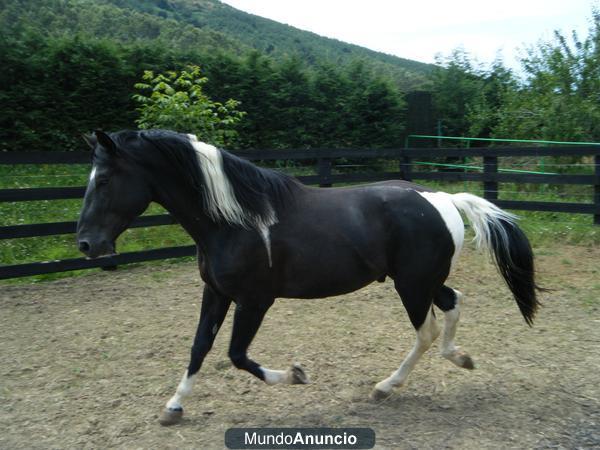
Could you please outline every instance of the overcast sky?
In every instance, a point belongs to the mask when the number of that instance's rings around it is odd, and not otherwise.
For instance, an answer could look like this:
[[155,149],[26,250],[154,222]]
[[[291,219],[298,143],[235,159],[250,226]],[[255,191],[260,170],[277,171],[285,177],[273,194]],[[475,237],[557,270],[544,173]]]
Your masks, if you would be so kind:
[[453,49],[461,46],[480,61],[486,63],[492,61],[500,50],[507,66],[518,68],[517,56],[522,49],[543,39],[551,38],[553,30],[558,29],[569,35],[574,29],[583,37],[587,36],[590,23],[592,7],[599,2],[592,0],[504,0],[500,1],[470,0],[432,1],[369,0],[365,1],[339,0],[223,0],[228,4],[238,9],[325,36],[360,45],[371,49],[422,62],[434,62],[435,54],[449,55]]

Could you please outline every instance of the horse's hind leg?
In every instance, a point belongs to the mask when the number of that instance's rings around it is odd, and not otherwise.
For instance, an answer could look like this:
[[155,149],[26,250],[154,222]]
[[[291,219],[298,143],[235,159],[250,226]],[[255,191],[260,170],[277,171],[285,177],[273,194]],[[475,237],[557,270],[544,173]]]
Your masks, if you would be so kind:
[[413,370],[421,356],[427,351],[440,332],[432,312],[432,295],[414,287],[408,288],[402,288],[396,281],[396,288],[408,313],[411,322],[415,328],[417,336],[416,341],[413,347],[398,369],[387,378],[376,385],[371,395],[373,399],[377,400],[382,399],[390,395],[394,387],[400,386],[404,385],[409,374]]
[[247,356],[248,349],[263,319],[266,312],[273,302],[273,299],[266,302],[247,304],[238,304],[235,311],[232,335],[229,352],[229,355],[235,367],[249,372],[266,383],[270,385],[282,383],[285,384],[305,384],[309,381],[300,366],[294,365],[288,370],[273,370],[265,368],[261,366]]
[[190,395],[198,372],[205,357],[211,348],[218,330],[223,322],[231,302],[231,301],[217,294],[207,285],[204,289],[200,318],[191,352],[191,356],[188,368],[185,372],[177,388],[175,395],[168,401],[165,409],[159,421],[163,425],[171,425],[178,422],[181,419],[183,412],[182,402],[184,398]]
[[444,312],[444,328],[442,341],[440,349],[442,356],[460,367],[467,369],[474,369],[474,363],[470,356],[455,346],[454,341],[455,336],[460,314],[460,306],[462,297],[462,293],[446,286],[443,286],[434,297],[434,304]]

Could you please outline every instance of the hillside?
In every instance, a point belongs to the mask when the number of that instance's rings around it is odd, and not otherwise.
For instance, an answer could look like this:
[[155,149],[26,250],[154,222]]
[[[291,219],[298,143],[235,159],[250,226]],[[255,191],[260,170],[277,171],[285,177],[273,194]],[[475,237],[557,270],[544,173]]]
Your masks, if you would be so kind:
[[356,59],[363,59],[380,72],[386,73],[403,84],[411,81],[418,82],[431,71],[434,66],[373,51],[359,46],[328,38],[238,10],[217,0],[104,0],[109,3],[125,7],[157,16],[175,19],[180,23],[191,24],[198,28],[222,33],[227,36],[264,53],[278,58],[292,54],[299,55],[302,60],[309,64],[325,60],[332,64],[346,65]]
[[404,90],[412,90],[426,84],[428,75],[434,66],[369,50],[365,48],[325,37],[240,11],[216,0],[22,0],[18,1],[5,1],[0,14],[0,24],[5,30],[22,31],[24,27],[34,27],[50,35],[80,33],[127,42],[155,40],[182,49],[199,49],[211,52],[219,51],[243,55],[254,49],[279,60],[292,55],[297,56],[305,65],[313,66],[324,62],[335,65],[347,66],[356,59],[362,59],[368,67],[378,74],[388,77]]
[[0,150],[75,150],[81,148],[81,132],[99,128],[109,130],[136,128],[140,105],[134,96],[139,93],[135,87],[146,69],[155,72],[178,71],[198,64],[206,78],[205,93],[217,102],[238,100],[245,115],[227,144],[229,148],[379,148],[399,145],[406,126],[405,93],[427,85],[430,66],[381,54],[237,11],[215,0],[0,0],[0,98],[4,107],[0,110]]

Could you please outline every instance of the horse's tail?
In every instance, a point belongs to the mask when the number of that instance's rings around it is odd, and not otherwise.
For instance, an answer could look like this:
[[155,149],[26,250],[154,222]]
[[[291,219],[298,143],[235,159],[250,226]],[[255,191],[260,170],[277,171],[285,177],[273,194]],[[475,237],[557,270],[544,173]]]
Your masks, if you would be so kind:
[[485,199],[466,193],[459,193],[450,196],[456,208],[465,214],[471,224],[475,234],[475,240],[478,247],[483,247],[489,251],[506,283],[510,289],[527,324],[531,326],[539,303],[536,297],[536,290],[541,290],[535,283],[534,259],[530,243],[524,233],[516,224],[516,216],[502,210]]

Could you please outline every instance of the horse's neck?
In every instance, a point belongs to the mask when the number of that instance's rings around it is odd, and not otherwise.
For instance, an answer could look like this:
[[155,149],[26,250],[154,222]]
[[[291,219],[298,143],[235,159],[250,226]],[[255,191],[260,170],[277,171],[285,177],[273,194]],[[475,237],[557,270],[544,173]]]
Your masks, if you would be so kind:
[[197,245],[200,245],[208,240],[213,235],[217,228],[217,224],[206,214],[201,203],[195,195],[185,188],[177,183],[172,183],[171,185],[163,184],[157,191],[154,201],[164,207],[195,241]]

